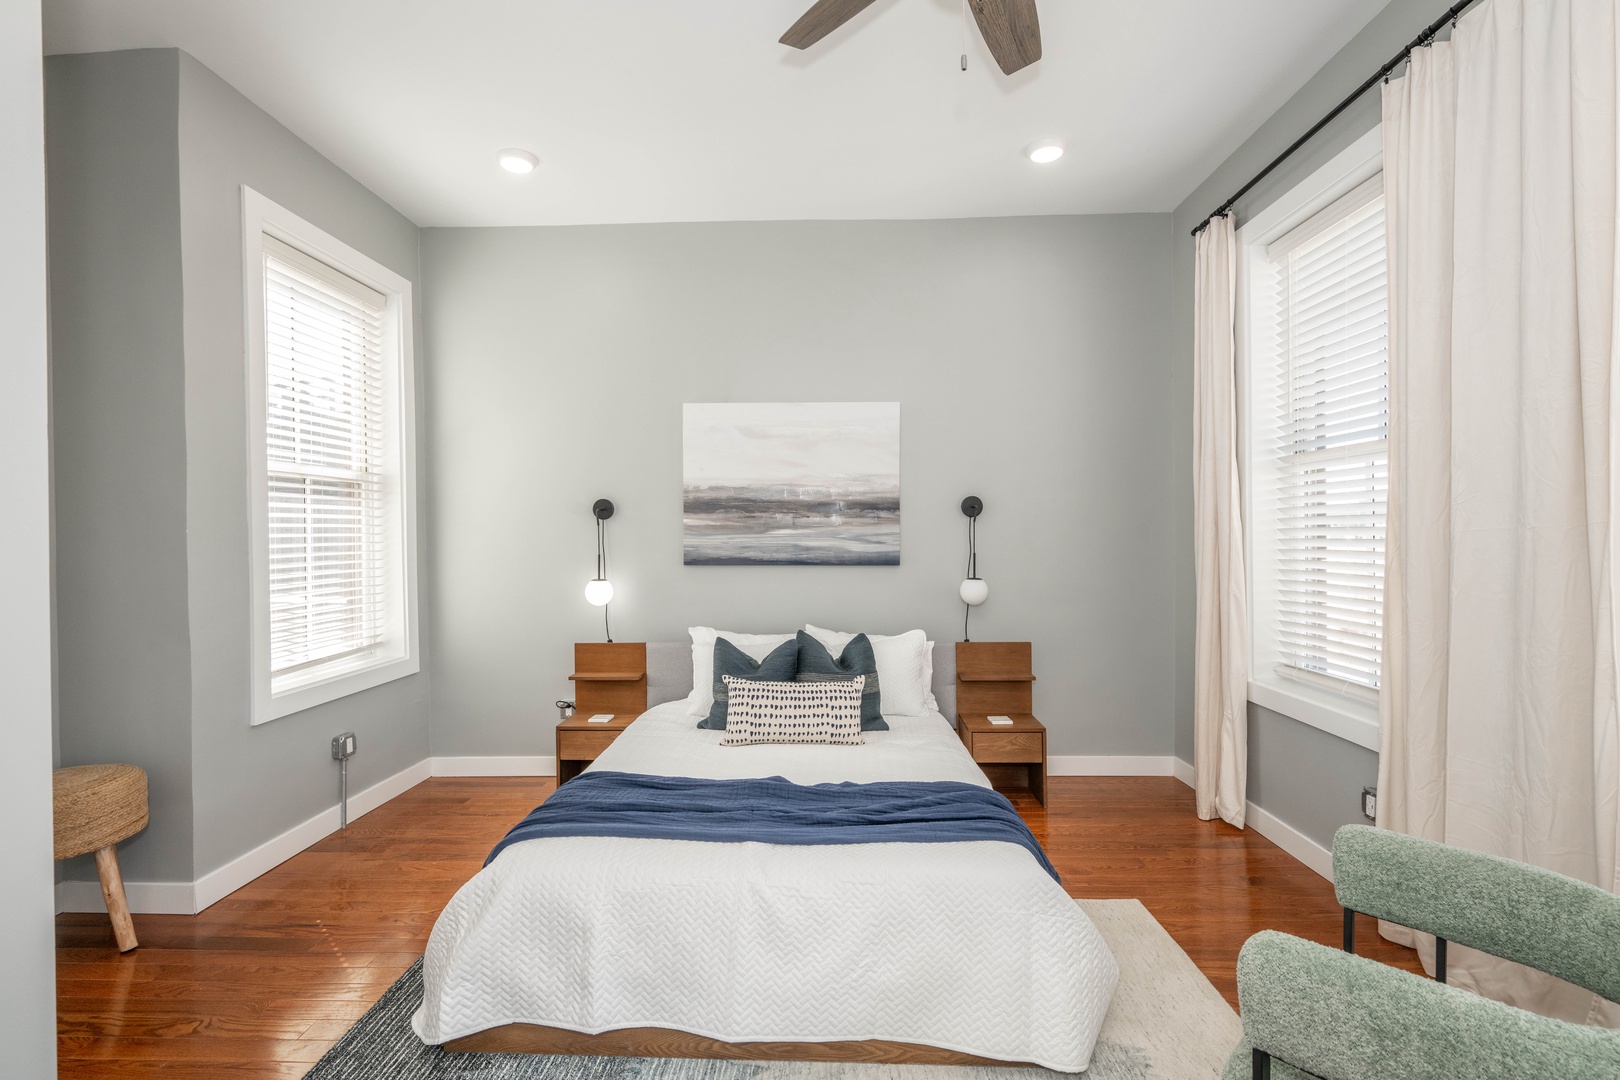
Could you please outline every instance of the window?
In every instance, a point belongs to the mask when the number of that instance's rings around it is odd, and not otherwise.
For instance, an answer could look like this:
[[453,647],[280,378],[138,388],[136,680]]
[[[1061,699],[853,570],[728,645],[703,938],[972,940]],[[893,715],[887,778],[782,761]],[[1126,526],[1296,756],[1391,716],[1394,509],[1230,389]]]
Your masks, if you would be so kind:
[[1364,745],[1376,747],[1382,639],[1385,518],[1388,488],[1388,310],[1382,177],[1372,145],[1363,143],[1243,229],[1240,294],[1247,433],[1244,472],[1249,524],[1252,635],[1250,699]]
[[266,721],[418,671],[412,547],[412,434],[409,282],[253,192],[244,188],[250,411],[254,544],[254,724]]
[[1324,680],[1375,693],[1379,687],[1384,561],[1384,528],[1388,486],[1388,379],[1384,201],[1381,176],[1372,179],[1267,249],[1277,316],[1280,387],[1274,423],[1277,482],[1274,528],[1279,566],[1276,609],[1280,675]]

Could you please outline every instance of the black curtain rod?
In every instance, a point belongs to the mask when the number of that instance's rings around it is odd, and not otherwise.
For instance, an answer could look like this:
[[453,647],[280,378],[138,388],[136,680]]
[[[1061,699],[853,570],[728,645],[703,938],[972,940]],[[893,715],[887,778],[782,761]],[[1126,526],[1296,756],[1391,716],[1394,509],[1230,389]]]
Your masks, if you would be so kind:
[[1236,203],[1369,90],[1384,80],[1417,49],[1430,44],[1448,22],[1455,22],[1462,12],[1474,4],[1477,0],[1460,0],[1409,44],[1235,193],[1191,231],[1195,237],[1206,228],[1212,219],[1227,215]]

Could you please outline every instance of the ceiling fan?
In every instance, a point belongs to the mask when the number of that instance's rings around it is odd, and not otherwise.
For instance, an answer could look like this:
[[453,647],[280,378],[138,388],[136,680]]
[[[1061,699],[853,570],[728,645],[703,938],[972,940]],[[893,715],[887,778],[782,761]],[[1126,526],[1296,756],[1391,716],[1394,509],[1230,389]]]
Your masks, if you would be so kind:
[[[1041,42],[1035,0],[966,0],[987,46],[1003,72],[1009,75],[1041,59]],[[803,50],[816,43],[870,5],[874,0],[817,0],[780,39],[781,43]]]

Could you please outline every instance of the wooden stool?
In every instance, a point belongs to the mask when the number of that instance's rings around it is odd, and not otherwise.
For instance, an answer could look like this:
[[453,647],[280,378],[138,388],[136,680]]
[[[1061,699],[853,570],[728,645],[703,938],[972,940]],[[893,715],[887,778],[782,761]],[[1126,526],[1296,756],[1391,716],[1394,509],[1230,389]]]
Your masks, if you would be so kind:
[[147,773],[133,765],[107,764],[72,767],[53,772],[54,824],[54,858],[59,861],[93,851],[106,905],[120,952],[128,952],[138,946],[114,845],[143,829],[148,824]]

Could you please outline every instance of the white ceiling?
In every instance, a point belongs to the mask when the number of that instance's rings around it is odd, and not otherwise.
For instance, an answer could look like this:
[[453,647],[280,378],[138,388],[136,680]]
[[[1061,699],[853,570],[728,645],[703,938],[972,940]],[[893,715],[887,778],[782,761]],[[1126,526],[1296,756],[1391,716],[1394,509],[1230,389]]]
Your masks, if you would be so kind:
[[[882,0],[803,54],[776,42],[810,0],[44,0],[47,53],[169,46],[183,48],[421,226],[473,226],[765,219],[916,218],[1169,211],[1385,5],[1380,0],[1040,0],[1044,59],[1010,78],[1000,74],[975,31],[969,37],[969,72],[960,72],[961,0]],[[542,159],[536,173],[518,178],[499,170],[493,154],[505,145],[529,148]],[[1034,166],[1020,154],[1027,143],[1064,138],[1070,151],[1054,166]]]

